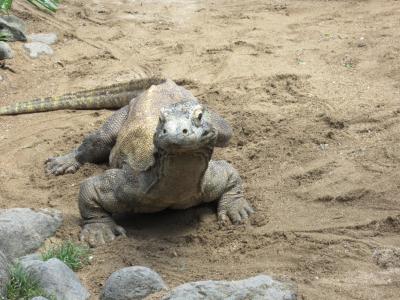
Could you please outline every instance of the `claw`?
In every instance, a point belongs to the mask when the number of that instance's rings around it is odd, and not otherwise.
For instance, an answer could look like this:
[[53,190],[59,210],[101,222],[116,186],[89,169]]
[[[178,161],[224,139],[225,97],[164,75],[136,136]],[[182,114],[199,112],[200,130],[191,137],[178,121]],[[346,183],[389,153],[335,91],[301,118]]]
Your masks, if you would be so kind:
[[118,236],[126,236],[126,231],[122,227],[117,225],[111,220],[108,222],[90,223],[85,225],[81,232],[80,239],[81,241],[86,242],[91,246],[89,247],[94,247],[105,244],[114,240]]
[[122,237],[126,237],[126,231],[123,227],[119,226],[116,226],[115,230],[118,234],[119,235],[124,236]]
[[229,223],[229,217],[225,214],[227,213],[220,213],[218,216],[218,221],[221,226],[225,226],[229,225],[230,221]]
[[249,219],[250,215],[254,213],[254,211],[248,202],[244,198],[240,198],[232,201],[224,203],[222,207],[219,210],[218,215],[219,223],[225,226],[231,223],[236,225],[245,223]]
[[241,219],[242,222],[248,219],[249,216],[246,210],[244,209],[239,212]]
[[68,173],[75,173],[79,168],[81,164],[75,159],[75,155],[73,151],[72,153],[63,156],[57,157],[53,157],[49,158],[45,161],[46,169],[47,174],[52,174],[56,176],[61,175]]

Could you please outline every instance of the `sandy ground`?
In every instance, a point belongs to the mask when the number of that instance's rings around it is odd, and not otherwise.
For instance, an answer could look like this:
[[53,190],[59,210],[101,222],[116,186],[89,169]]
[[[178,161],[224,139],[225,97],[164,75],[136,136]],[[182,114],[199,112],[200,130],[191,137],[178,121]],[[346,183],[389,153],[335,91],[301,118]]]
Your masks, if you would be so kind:
[[[376,248],[400,247],[400,154],[399,150],[400,114],[400,1],[316,1],[274,1],[254,0],[188,1],[66,0],[55,17],[39,13],[23,1],[17,1],[14,13],[27,21],[30,32],[57,32],[61,40],[54,46],[55,56],[31,60],[20,44],[12,44],[17,57],[8,64],[16,73],[0,69],[0,105],[42,96],[56,95],[145,76],[157,72],[184,83],[199,98],[227,118],[234,128],[235,135],[229,147],[216,152],[216,157],[226,159],[235,165],[244,179],[246,195],[257,211],[249,225],[221,229],[217,226],[214,206],[133,217],[122,222],[128,230],[128,236],[93,251],[93,263],[78,273],[93,294],[97,296],[105,280],[112,272],[124,266],[143,265],[156,269],[171,287],[187,281],[210,279],[237,279],[262,273],[296,281],[300,299],[400,299],[400,268],[382,269],[373,262],[372,255]],[[19,207],[55,207],[64,213],[65,223],[52,242],[62,239],[78,239],[80,219],[76,201],[80,180],[101,172],[108,166],[87,165],[76,174],[59,177],[46,177],[42,163],[49,156],[64,153],[80,143],[84,135],[102,124],[111,112],[103,111],[62,111],[0,118],[0,208]]]

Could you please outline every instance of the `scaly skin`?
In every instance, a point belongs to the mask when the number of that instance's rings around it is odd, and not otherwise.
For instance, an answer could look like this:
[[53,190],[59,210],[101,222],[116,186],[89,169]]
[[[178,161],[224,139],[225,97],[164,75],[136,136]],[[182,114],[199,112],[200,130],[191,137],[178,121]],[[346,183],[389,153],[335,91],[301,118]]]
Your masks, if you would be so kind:
[[29,101],[16,103],[5,107],[0,107],[0,115],[11,115],[59,110],[66,109],[76,109],[80,110],[89,109],[102,109],[106,108],[113,109],[120,108],[128,104],[131,100],[150,87],[155,84],[159,84],[165,81],[165,79],[153,77],[155,78],[140,79],[112,85],[59,96],[37,99]]
[[167,208],[178,209],[185,209],[205,202],[218,201],[218,219],[222,224],[244,222],[253,213],[253,209],[243,196],[240,175],[228,162],[210,160],[214,147],[223,147],[227,145],[232,134],[231,128],[223,118],[200,105],[197,100],[190,92],[167,79],[164,83],[153,86],[134,99],[126,106],[113,114],[100,129],[86,137],[80,146],[65,156],[49,159],[47,163],[48,171],[56,175],[76,172],[81,165],[87,162],[100,162],[108,160],[113,168],[98,176],[90,177],[81,184],[79,196],[79,209],[84,222],[81,239],[93,246],[111,241],[118,235],[125,235],[124,229],[116,224],[110,216],[114,213],[148,213],[160,211]]

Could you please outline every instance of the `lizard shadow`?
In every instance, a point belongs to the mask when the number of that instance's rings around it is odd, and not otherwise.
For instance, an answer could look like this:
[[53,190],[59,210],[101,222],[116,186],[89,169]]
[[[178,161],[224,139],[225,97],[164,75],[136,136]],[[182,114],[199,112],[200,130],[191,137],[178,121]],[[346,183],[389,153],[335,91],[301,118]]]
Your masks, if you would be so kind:
[[161,212],[144,214],[119,214],[113,216],[117,223],[126,229],[128,238],[147,238],[150,236],[154,238],[163,237],[161,238],[179,236],[193,231],[209,224],[213,224],[217,225],[216,203],[209,203],[182,210],[167,209]]

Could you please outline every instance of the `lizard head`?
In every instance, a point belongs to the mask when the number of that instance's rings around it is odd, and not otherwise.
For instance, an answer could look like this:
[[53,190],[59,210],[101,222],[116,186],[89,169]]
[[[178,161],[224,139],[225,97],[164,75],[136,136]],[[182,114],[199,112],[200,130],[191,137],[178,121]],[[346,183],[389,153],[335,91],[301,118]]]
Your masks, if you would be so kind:
[[179,152],[190,151],[202,148],[206,146],[214,146],[216,141],[217,133],[216,129],[207,120],[206,115],[207,113],[203,106],[194,101],[184,101],[170,105],[161,109],[160,114],[159,121],[155,135],[155,146],[169,152]]

